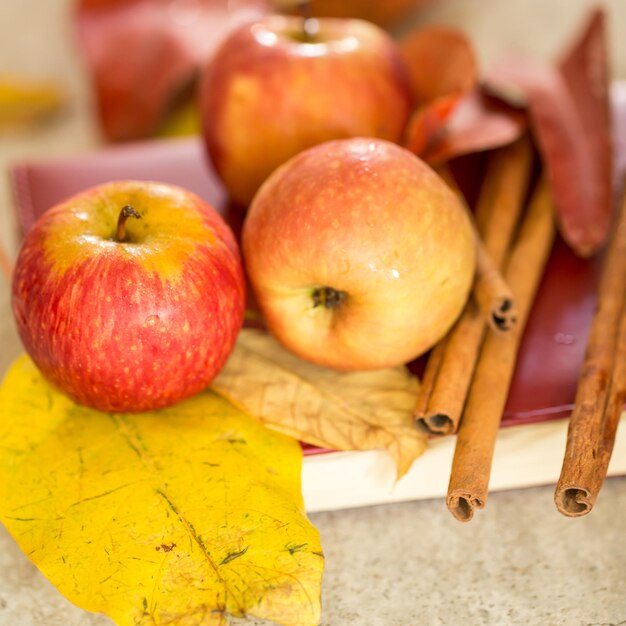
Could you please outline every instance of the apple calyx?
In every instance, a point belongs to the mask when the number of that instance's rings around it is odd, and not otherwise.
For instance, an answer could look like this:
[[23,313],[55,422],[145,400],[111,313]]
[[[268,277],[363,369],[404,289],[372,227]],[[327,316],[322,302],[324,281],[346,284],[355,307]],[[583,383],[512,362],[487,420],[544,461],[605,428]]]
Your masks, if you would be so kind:
[[313,308],[317,308],[319,306],[323,306],[328,309],[337,309],[345,299],[347,295],[344,291],[337,290],[331,287],[325,286],[323,287],[319,287],[314,290],[312,294]]
[[115,241],[122,243],[126,241],[126,222],[129,217],[132,217],[136,219],[140,219],[141,215],[130,205],[126,205],[121,209],[117,224],[116,231]]
[[309,17],[303,18],[302,29],[302,43],[315,43],[318,41],[319,29],[319,22],[315,18]]

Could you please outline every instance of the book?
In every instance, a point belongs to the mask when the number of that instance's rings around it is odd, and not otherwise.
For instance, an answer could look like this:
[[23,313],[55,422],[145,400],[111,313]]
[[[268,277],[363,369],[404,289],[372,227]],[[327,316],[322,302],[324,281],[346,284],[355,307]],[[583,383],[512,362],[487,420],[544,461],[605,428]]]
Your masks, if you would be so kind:
[[[568,417],[572,409],[580,367],[595,306],[595,295],[601,264],[601,257],[588,260],[577,258],[560,239],[556,241],[525,331],[496,446],[489,490],[498,490],[553,483],[558,479],[565,445]],[[44,160],[16,164],[10,172],[16,214],[21,231],[25,233],[45,210],[75,193],[104,182],[126,179],[153,180],[178,185],[198,194],[223,213],[237,233],[243,218],[241,211],[229,205],[227,196],[211,168],[199,137],[181,139],[157,140],[107,147],[91,153],[61,160]],[[346,452],[322,450],[305,445],[302,479],[305,504],[308,511],[332,510],[388,502],[445,496],[455,443],[455,436],[431,441],[427,450],[404,477],[396,482],[394,462],[384,450]],[[626,84],[618,84],[614,90],[616,137],[616,171],[621,173],[626,167],[626,145],[620,144],[626,137]],[[623,414],[608,475],[626,474],[626,417]]]

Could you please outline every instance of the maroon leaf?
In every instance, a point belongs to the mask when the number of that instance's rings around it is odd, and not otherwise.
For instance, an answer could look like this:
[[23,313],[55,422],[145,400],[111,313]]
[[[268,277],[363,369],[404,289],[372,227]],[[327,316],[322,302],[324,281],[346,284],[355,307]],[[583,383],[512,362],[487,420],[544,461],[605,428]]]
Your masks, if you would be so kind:
[[597,183],[597,202],[598,220],[608,225],[611,213],[612,186],[612,130],[609,85],[610,80],[606,34],[605,15],[602,10],[596,9],[591,14],[584,30],[579,39],[563,58],[560,64],[560,70],[577,105],[585,138],[596,161],[599,179]]
[[[79,42],[92,77],[103,132],[108,139],[115,140],[135,139],[149,136],[155,132],[181,95],[190,97],[200,67],[240,15],[234,18],[228,10],[229,0],[78,0],[76,18]],[[248,3],[250,11],[254,11],[254,3]]]
[[608,94],[608,73],[603,14],[599,10],[593,12],[581,36],[575,41],[559,67],[533,63],[527,60],[513,61],[498,66],[488,73],[487,80],[491,90],[505,97],[525,98],[534,131],[549,177],[561,233],[568,244],[580,256],[586,257],[595,253],[605,240],[610,225],[611,209],[611,137]]

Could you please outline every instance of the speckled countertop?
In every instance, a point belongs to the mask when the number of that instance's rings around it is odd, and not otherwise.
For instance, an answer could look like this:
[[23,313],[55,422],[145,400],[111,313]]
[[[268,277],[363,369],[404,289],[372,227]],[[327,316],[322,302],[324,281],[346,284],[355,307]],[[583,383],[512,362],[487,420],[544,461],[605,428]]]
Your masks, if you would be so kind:
[[[443,501],[431,500],[312,515],[321,532],[326,558],[323,625],[328,626],[456,626],[460,624],[502,626],[626,626],[626,478],[609,478],[592,513],[584,518],[568,520],[558,514],[552,502],[553,486],[491,494],[487,507],[470,524],[460,524],[450,516]],[[1,0],[0,5],[0,72],[52,77],[66,85],[72,96],[72,112],[57,124],[36,135],[0,136],[0,241],[12,254],[17,249],[6,170],[7,164],[23,159],[77,153],[97,144],[83,71],[73,51],[67,15],[72,0]],[[549,57],[555,54],[574,31],[591,2],[584,0],[445,0],[419,18],[425,22],[444,22],[462,28],[474,39],[482,65],[513,52]],[[104,626],[112,623],[104,617],[87,614],[68,603],[33,567],[4,530],[0,528],[0,626]],[[613,76],[626,80],[626,0],[604,1],[609,11]],[[20,350],[9,310],[8,285],[0,283],[0,374]],[[237,620],[234,624],[261,624]]]

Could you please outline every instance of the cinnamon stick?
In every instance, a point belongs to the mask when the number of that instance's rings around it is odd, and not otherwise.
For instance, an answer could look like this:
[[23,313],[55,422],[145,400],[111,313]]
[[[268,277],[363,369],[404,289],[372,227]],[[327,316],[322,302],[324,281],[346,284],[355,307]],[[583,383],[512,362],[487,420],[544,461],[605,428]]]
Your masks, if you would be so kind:
[[[429,393],[429,398],[425,411],[415,413],[417,426],[431,434],[446,435],[456,431],[465,402],[485,330],[485,321],[474,300],[470,299],[456,324],[444,340],[445,344],[436,380]],[[495,153],[491,159],[476,211],[476,224],[493,262],[501,266],[505,258],[518,221],[527,187],[531,161],[531,149],[527,138]]]
[[605,478],[613,446],[617,424],[624,399],[626,356],[624,345],[626,341],[626,197],[625,193],[605,260],[598,290],[596,310],[588,339],[586,352],[579,378],[574,408],[569,424],[566,448],[560,477],[555,492],[555,503],[560,512],[568,516],[580,516],[589,513],[593,507]]
[[422,378],[414,410],[415,419],[423,420],[425,416],[432,392],[438,376],[439,371],[443,358],[446,342],[445,337],[435,345],[430,352]]
[[[498,263],[496,263],[487,249],[477,228],[472,215],[470,214],[471,221],[474,228],[476,247],[476,273],[473,289],[473,295],[486,320],[494,330],[506,331],[511,329],[516,321],[516,313],[512,294],[500,272]],[[438,171],[450,187],[463,199],[462,193],[458,188],[452,174],[445,166]],[[486,213],[492,214],[493,206],[493,198],[488,194],[489,202],[482,202],[477,211],[484,213],[481,218],[484,224],[488,218]]]
[[517,315],[513,294],[499,271],[497,266],[483,244],[479,240],[476,251],[476,261],[477,265],[476,276],[473,290],[473,294],[479,309],[491,328],[498,331],[510,331],[516,323]]
[[488,332],[477,364],[457,438],[447,498],[447,506],[456,519],[467,522],[472,518],[474,510],[485,506],[495,441],[513,373],[523,331],[554,240],[555,232],[552,201],[546,180],[541,180],[533,197],[508,261],[505,277],[512,289],[518,304],[519,322],[510,333]]
[[614,366],[605,414],[603,446],[600,451],[598,465],[602,464],[599,475],[605,478],[613,448],[618,424],[626,402],[626,299],[623,306]]

